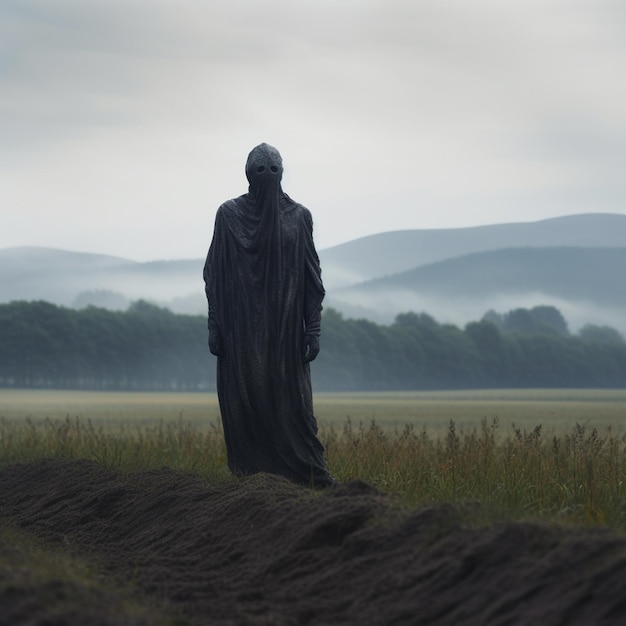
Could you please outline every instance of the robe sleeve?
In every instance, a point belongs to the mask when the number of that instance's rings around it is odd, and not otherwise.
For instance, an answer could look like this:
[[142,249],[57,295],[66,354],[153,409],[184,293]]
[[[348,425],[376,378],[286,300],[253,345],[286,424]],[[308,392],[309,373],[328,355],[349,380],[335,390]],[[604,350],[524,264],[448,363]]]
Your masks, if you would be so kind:
[[308,209],[304,209],[304,219],[306,235],[306,272],[305,291],[304,318],[305,334],[312,335],[317,337],[320,335],[321,325],[322,302],[325,294],[321,276],[321,268],[319,258],[314,245],[313,236],[313,223],[311,214]]
[[216,274],[220,273],[219,250],[223,236],[222,232],[223,226],[223,210],[220,206],[216,215],[214,231],[212,241],[207,256],[204,267],[203,274],[208,307],[208,320],[209,342],[213,341],[214,345],[212,348],[212,352],[216,353],[220,349],[221,332],[217,313],[219,304],[216,297]]

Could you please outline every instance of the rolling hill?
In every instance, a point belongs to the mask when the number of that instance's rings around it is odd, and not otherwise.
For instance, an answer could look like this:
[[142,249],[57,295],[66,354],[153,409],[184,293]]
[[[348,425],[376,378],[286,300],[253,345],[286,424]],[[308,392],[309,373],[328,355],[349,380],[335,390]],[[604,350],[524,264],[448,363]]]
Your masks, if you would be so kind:
[[382,233],[362,238],[320,251],[326,288],[343,287],[412,269],[424,265],[477,252],[509,248],[544,247],[626,247],[626,215],[614,214],[580,214],[526,223],[514,223],[454,229],[410,230]]

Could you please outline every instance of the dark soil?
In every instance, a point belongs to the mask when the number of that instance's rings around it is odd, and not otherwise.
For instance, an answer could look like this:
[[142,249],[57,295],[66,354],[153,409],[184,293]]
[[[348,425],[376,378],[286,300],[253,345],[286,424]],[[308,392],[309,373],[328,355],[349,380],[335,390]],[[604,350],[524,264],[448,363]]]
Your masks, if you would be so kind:
[[[263,475],[208,486],[197,477],[165,469],[129,474],[112,472],[91,461],[47,461],[13,466],[0,470],[0,519],[43,542],[51,550],[63,548],[96,565],[109,583],[156,607],[175,624],[248,624],[281,625],[371,624],[504,625],[626,624],[626,539],[608,530],[576,529],[530,523],[509,523],[476,529],[466,525],[456,508],[446,505],[414,511],[399,511],[378,491],[357,481],[324,491],[311,491],[274,476]],[[123,604],[109,603],[110,620],[103,611],[98,622],[86,615],[50,620],[37,588],[6,583],[7,573],[0,571],[0,624],[150,624],[150,617],[124,614]]]

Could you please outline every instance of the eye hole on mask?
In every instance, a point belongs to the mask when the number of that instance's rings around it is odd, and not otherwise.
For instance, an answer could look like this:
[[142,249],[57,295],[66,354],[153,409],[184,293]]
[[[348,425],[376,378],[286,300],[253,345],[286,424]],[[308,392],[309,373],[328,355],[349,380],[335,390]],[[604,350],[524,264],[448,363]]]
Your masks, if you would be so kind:
[[274,165],[272,165],[271,168],[270,168],[273,173],[277,173],[278,171],[278,167]]
[[261,165],[256,168],[257,173],[261,173],[265,171],[265,166]]

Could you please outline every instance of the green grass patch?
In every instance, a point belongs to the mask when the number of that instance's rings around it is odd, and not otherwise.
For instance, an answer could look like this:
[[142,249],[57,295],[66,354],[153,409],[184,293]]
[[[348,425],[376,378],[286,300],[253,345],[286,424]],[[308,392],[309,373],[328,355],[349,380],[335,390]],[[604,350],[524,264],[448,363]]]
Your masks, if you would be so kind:
[[153,605],[144,604],[131,597],[131,589],[123,589],[109,580],[92,565],[72,555],[71,551],[46,548],[40,541],[27,534],[5,526],[0,528],[0,597],[3,623],[74,624],[123,624],[164,626],[175,624],[175,620],[163,616],[162,611]]

